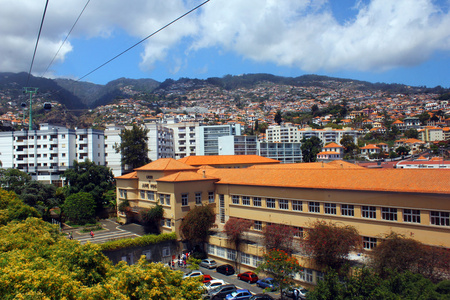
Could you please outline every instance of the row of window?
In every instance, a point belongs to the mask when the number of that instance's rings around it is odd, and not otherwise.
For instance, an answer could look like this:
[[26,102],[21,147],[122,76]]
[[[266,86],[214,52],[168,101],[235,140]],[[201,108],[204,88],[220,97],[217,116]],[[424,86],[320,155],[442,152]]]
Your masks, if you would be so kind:
[[[283,210],[290,210],[289,203],[291,201],[291,210],[303,212],[303,201],[297,200],[276,199],[272,198],[265,198],[265,208],[276,209],[278,203],[278,209]],[[324,214],[333,215],[337,215],[337,206],[340,205],[340,213],[342,216],[355,217],[355,206],[350,204],[324,203]],[[261,197],[256,197],[232,195],[232,204],[237,205],[260,207],[263,205],[263,201]],[[450,212],[434,211],[430,211],[430,224],[441,226],[450,226]],[[421,223],[421,211],[413,209],[403,209],[403,222],[414,223]],[[399,209],[388,207],[381,207],[381,219],[389,221],[398,221],[398,213]],[[374,206],[361,206],[361,218],[376,219],[377,217],[377,208]],[[321,213],[321,202],[309,201],[306,203],[307,207],[306,212],[313,213]]]
[[[145,199],[153,201],[155,201],[155,192],[153,191],[140,191],[140,199]],[[171,198],[171,194],[163,194],[159,193],[159,201],[161,205],[170,205]],[[185,194],[181,194],[181,200],[182,206],[187,206],[189,202],[189,194],[187,193],[183,193]],[[195,195],[195,203],[198,204],[202,204],[202,192],[196,192]],[[208,199],[209,203],[213,203],[214,201],[214,192],[208,192]],[[120,194],[120,197],[124,198],[123,197],[123,191],[125,190],[119,190]]]

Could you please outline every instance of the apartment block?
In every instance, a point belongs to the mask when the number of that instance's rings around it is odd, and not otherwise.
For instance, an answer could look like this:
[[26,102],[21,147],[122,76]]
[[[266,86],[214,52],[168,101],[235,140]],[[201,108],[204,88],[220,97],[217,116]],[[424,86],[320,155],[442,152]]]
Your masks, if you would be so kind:
[[196,151],[196,155],[219,155],[219,137],[228,136],[237,136],[241,135],[241,124],[229,124],[227,125],[214,125],[200,126],[196,128],[196,144],[197,148]]
[[258,155],[258,151],[257,147],[258,143],[256,136],[229,135],[230,136],[223,136],[218,138],[219,155]]

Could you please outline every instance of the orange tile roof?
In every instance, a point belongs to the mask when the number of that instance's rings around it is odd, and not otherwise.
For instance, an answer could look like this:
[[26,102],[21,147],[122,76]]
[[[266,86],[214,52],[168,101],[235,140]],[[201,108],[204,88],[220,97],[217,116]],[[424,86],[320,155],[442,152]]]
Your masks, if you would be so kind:
[[339,152],[333,151],[322,151],[324,152],[320,152],[316,155],[321,155],[336,154],[340,154]]
[[361,149],[380,149],[380,148],[373,144],[369,144],[365,146],[360,148]]
[[347,168],[354,168],[359,169],[364,168],[341,160],[335,160],[330,162],[323,162],[301,163],[280,164],[264,165],[255,165],[248,168],[249,169],[278,169],[282,170],[301,169],[333,169],[340,168],[338,169]]
[[139,178],[137,176],[137,172],[135,171],[124,175],[115,177],[117,179],[135,179]]
[[182,171],[197,170],[197,168],[193,167],[182,162],[176,160],[172,158],[162,158],[155,161],[141,167],[135,169],[133,170],[146,171]]
[[435,194],[450,194],[450,186],[448,183],[448,170],[381,169],[369,169],[365,168],[357,169],[322,169],[318,168],[300,169],[291,168],[288,174],[285,169],[271,168],[265,169],[263,175],[260,168],[246,168],[244,169],[210,169],[206,170],[206,175],[221,178],[216,184],[227,184],[257,186],[265,186],[285,188],[320,189],[343,190],[375,191],[382,192],[430,193]]
[[279,164],[280,162],[276,160],[256,155],[213,155],[209,156],[188,156],[178,160],[178,161],[192,166],[211,165],[225,165],[248,164]]
[[[218,178],[210,176],[203,175],[203,173],[192,172],[188,172],[184,171],[186,172],[179,172],[160,178],[155,181],[160,182],[175,182],[194,181],[215,180],[219,180]],[[200,171],[198,172],[202,172],[204,171]]]
[[343,146],[337,144],[337,143],[332,142],[328,144],[323,147],[324,148],[334,148],[338,147],[339,148],[343,148]]

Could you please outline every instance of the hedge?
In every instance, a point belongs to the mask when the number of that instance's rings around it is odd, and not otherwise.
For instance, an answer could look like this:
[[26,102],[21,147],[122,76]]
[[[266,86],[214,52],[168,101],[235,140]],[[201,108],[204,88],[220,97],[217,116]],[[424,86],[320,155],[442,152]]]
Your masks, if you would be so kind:
[[134,238],[129,238],[109,241],[102,244],[100,244],[102,251],[111,251],[126,248],[145,246],[159,243],[164,241],[175,240],[177,239],[176,233],[174,232],[172,233],[166,233],[158,235],[145,235],[140,237]]

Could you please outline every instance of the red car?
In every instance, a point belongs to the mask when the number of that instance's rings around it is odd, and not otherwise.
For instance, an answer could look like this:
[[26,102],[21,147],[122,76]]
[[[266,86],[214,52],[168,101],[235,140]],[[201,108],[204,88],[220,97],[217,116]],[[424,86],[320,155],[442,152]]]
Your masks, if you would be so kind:
[[251,283],[254,283],[258,281],[258,277],[255,273],[251,272],[245,272],[237,275],[237,277],[241,280]]
[[203,277],[203,282],[204,284],[209,282],[213,279],[212,278],[210,275],[206,274],[204,274]]

